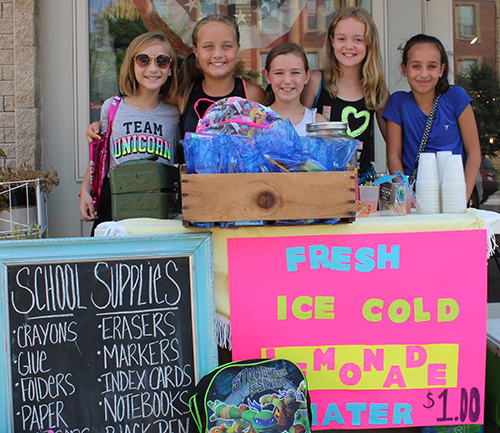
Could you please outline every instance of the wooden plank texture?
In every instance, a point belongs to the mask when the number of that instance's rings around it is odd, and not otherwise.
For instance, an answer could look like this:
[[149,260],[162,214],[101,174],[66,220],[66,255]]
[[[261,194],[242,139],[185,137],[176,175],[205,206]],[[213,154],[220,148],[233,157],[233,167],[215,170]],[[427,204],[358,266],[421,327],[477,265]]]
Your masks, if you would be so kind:
[[356,209],[355,194],[356,179],[353,171],[340,172],[322,172],[217,174],[181,174],[182,213],[184,221],[195,222],[243,221],[333,218],[354,218]]

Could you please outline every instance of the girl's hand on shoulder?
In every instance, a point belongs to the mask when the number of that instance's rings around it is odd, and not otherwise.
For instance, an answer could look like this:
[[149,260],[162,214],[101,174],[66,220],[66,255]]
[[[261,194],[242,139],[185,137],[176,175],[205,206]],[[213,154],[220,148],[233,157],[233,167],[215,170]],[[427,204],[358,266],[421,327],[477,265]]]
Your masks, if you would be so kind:
[[97,121],[90,124],[86,131],[86,138],[89,143],[101,139],[101,136],[99,135],[100,129],[100,123],[101,122]]
[[255,84],[251,83],[246,83],[247,97],[250,100],[255,102],[262,103],[264,100],[265,95],[265,91],[259,86]]
[[301,103],[305,106],[309,108],[313,108],[314,103],[320,87],[322,77],[322,73],[320,71],[316,71],[312,73],[312,74],[301,95]]

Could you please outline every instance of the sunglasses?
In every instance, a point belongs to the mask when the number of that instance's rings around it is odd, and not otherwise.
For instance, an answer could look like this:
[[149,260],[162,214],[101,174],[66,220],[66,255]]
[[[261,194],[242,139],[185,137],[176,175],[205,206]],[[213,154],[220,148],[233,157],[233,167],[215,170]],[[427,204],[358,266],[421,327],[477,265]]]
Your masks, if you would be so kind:
[[168,55],[161,54],[155,57],[151,57],[147,54],[139,54],[134,57],[137,66],[141,68],[145,68],[149,66],[153,59],[156,66],[160,69],[164,69],[168,68],[171,63],[172,58]]

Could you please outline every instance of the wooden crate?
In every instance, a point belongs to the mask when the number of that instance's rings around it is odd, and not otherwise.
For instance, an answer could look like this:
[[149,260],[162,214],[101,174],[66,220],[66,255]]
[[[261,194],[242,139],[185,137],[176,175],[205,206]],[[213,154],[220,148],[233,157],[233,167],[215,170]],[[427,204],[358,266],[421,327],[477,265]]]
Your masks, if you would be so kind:
[[356,211],[356,201],[355,196],[356,180],[354,171],[330,172],[250,173],[214,174],[185,174],[185,167],[181,167],[182,216],[185,226],[190,222],[210,222],[278,220],[315,219],[342,218],[354,222]]

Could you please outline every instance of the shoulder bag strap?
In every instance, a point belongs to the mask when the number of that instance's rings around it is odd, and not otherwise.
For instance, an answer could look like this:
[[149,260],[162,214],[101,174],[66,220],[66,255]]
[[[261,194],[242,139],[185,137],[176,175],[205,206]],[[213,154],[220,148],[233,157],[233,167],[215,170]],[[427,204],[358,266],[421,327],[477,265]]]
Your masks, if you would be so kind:
[[119,96],[115,96],[112,101],[108,111],[108,128],[106,134],[106,139],[109,140],[110,135],[111,135],[113,123],[118,107],[119,103],[120,103],[122,98]]
[[430,114],[428,116],[424,131],[418,151],[415,159],[414,172],[410,175],[409,180],[410,185],[414,185],[413,184],[416,178],[417,173],[420,154],[424,151],[427,141],[431,128],[438,101],[441,95],[442,94],[438,94],[434,99]]
[[313,108],[317,107],[318,102],[320,95],[322,87],[323,77],[323,73],[322,71],[321,76],[320,82],[319,84],[318,91],[313,104]]

